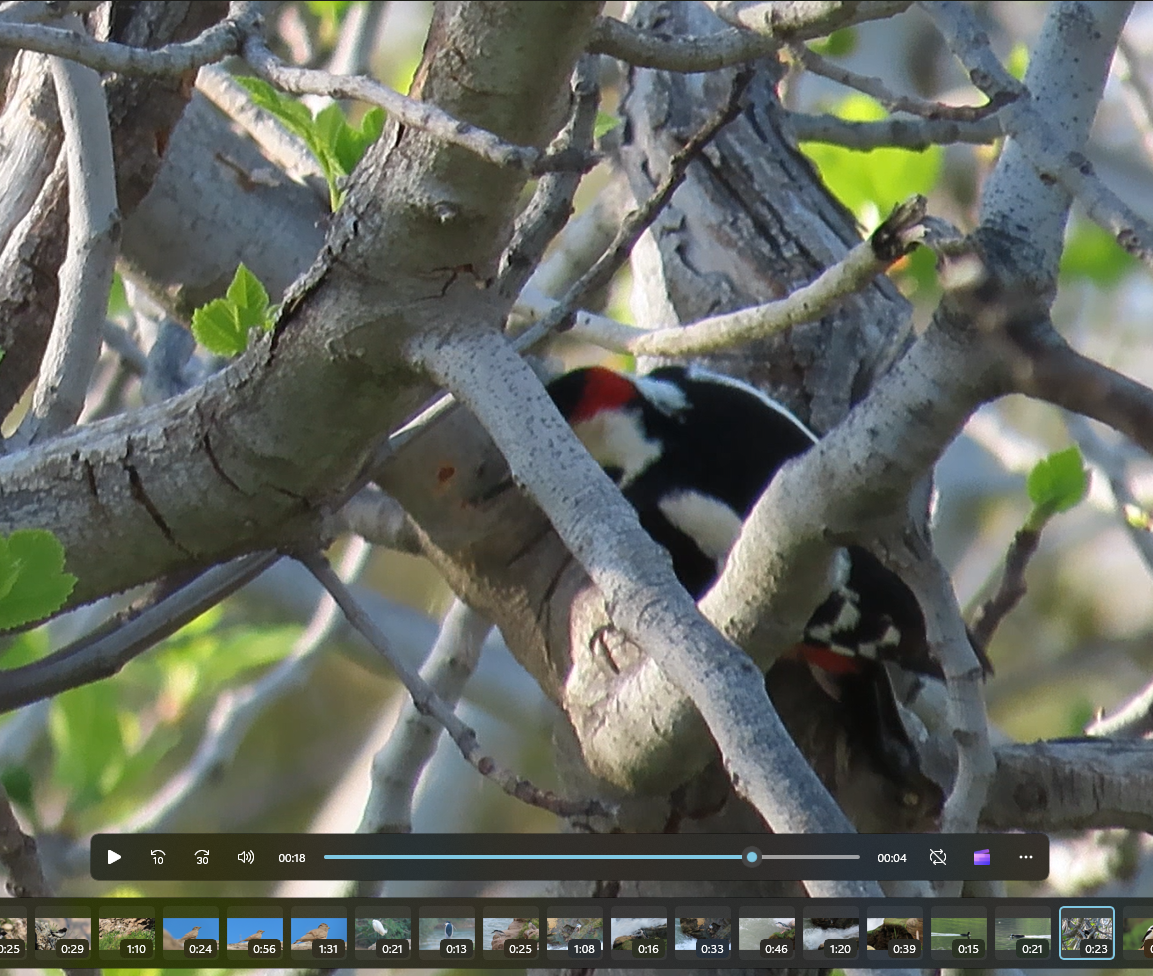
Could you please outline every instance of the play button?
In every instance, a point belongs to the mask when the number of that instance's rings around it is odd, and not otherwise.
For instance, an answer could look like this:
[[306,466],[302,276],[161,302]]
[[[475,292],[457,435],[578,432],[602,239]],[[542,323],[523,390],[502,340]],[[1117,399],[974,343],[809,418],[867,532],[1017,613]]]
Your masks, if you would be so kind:
[[114,851],[110,849],[107,852],[107,863],[110,865],[121,859],[121,855]]

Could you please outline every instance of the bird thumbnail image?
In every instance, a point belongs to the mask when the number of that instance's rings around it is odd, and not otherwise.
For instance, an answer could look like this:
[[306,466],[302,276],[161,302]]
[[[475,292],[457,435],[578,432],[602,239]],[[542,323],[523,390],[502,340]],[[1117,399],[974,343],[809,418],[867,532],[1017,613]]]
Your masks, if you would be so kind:
[[244,938],[242,941],[247,942],[251,942],[256,941],[262,938],[264,933],[264,929],[260,929],[255,933]]
[[453,933],[453,926],[451,921],[446,921],[445,926],[445,937],[451,940]]
[[307,943],[310,945],[317,940],[326,940],[328,937],[329,925],[322,922],[317,926],[294,940],[294,946],[300,943]]

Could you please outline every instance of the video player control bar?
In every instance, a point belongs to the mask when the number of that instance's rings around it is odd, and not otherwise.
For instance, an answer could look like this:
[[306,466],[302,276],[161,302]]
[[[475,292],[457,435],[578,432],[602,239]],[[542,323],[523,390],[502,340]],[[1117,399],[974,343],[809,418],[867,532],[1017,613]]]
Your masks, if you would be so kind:
[[588,880],[609,877],[638,880],[942,879],[1041,880],[1049,874],[1049,846],[1045,834],[848,834],[826,835],[519,834],[323,835],[273,834],[213,835],[185,834],[118,835],[98,834],[91,840],[92,877],[105,880],[283,880],[291,879]]

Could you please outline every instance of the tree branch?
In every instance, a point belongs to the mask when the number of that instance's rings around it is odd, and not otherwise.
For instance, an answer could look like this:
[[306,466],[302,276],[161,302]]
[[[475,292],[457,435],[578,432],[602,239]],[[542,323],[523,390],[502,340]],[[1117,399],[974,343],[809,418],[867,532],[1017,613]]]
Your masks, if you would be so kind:
[[65,151],[68,165],[69,207],[68,247],[60,275],[60,295],[52,331],[26,423],[20,435],[29,442],[53,436],[76,422],[83,407],[91,375],[100,351],[103,327],[119,237],[119,214],[108,108],[99,76],[89,68],[54,57],[51,63],[65,134]]
[[788,115],[798,143],[813,142],[835,144],[862,151],[891,146],[920,151],[934,145],[943,145],[952,143],[991,144],[1003,134],[1000,115],[989,116],[976,122],[959,122],[948,119],[926,119],[892,118],[875,121],[849,121],[830,115],[814,115],[794,112]]
[[1153,792],[1153,745],[1148,741],[1120,740],[1064,740],[997,747],[996,754],[996,776],[980,818],[981,829],[1048,831],[1123,828],[1153,833],[1153,819],[1148,801]]
[[[768,702],[761,673],[742,651],[727,642],[705,621],[673,575],[668,555],[641,529],[635,513],[576,439],[529,368],[497,333],[461,331],[413,347],[414,358],[471,410],[501,448],[518,483],[525,487],[604,595],[614,626],[645,649],[656,665],[691,698],[720,747],[731,781],[776,831],[846,831],[852,828],[798,752]],[[711,748],[694,745],[691,755],[682,739],[674,756],[655,757],[646,774],[663,767],[662,791],[707,761]],[[843,884],[810,882],[809,893],[845,891]],[[778,784],[788,781],[792,788],[782,792]],[[680,721],[695,724],[690,714]]]
[[465,148],[488,162],[533,174],[539,174],[559,170],[582,171],[592,165],[588,153],[574,152],[553,156],[536,148],[510,144],[491,132],[453,116],[431,103],[405,96],[369,77],[336,75],[323,70],[300,68],[288,65],[276,57],[258,35],[250,33],[245,40],[243,52],[246,61],[261,78],[288,92],[354,99],[381,107],[398,122],[425,131],[447,143]]
[[838,29],[873,20],[889,18],[903,12],[913,4],[899,0],[820,0],[801,4],[775,2],[771,0],[716,0],[711,5],[721,18],[736,27],[747,29],[766,36],[795,41],[802,41],[824,36]]
[[636,66],[686,73],[709,72],[735,65],[774,53],[778,42],[749,31],[731,28],[711,34],[685,37],[663,37],[611,17],[600,17],[594,26],[589,45],[590,52],[609,55]]
[[[443,727],[424,715],[411,699],[403,705],[386,743],[372,760],[371,790],[357,832],[362,833],[408,833],[412,831],[412,804],[422,775],[435,753]],[[457,598],[445,614],[437,638],[419,672],[420,676],[448,708],[455,709],[477,665],[483,644],[492,624]],[[530,792],[541,793],[536,787]]]
[[[286,655],[258,679],[238,688],[225,690],[218,698],[205,724],[205,730],[193,756],[184,767],[169,779],[158,793],[140,806],[114,829],[122,833],[163,832],[171,826],[172,819],[190,798],[232,761],[252,726],[276,701],[306,684],[319,656],[327,647],[342,618],[331,597],[324,597],[318,603],[308,623]],[[371,552],[371,546],[362,540],[352,539],[341,558],[340,577],[352,581],[360,574]]]
[[173,633],[255,577],[279,558],[276,553],[257,553],[208,570],[180,588],[133,614],[115,618],[92,633],[28,665],[3,671],[3,682],[0,688],[0,713],[8,712],[59,693],[115,674],[127,663]]
[[929,120],[949,120],[964,123],[978,122],[991,116],[1003,105],[1016,97],[1006,92],[998,92],[999,101],[991,98],[984,106],[954,106],[931,100],[891,92],[881,79],[855,73],[832,62],[803,45],[791,44],[788,51],[806,70],[866,94],[878,102],[889,112],[904,112]]
[[171,44],[151,50],[114,42],[99,42],[88,36],[59,28],[19,23],[0,23],[0,47],[18,48],[60,57],[100,72],[115,72],[157,77],[180,75],[239,52],[244,37],[257,26],[258,18],[252,4],[234,4],[228,18],[209,28],[193,41]]
[[409,669],[404,662],[390,652],[383,634],[361,607],[321,554],[301,558],[302,562],[328,592],[349,621],[388,662],[393,671],[408,691],[417,710],[437,722],[447,732],[465,760],[483,776],[492,781],[508,795],[525,803],[542,808],[562,817],[598,817],[611,816],[611,811],[596,800],[568,800],[549,791],[542,790],[503,767],[490,757],[482,754],[475,731],[463,723],[448,704],[441,699],[420,674]]
[[798,288],[780,300],[704,319],[690,324],[645,332],[587,312],[576,312],[572,335],[608,349],[640,356],[684,357],[711,353],[761,339],[791,327],[820,319],[845,297],[859,291],[921,241],[932,236],[924,224],[926,200],[916,196],[894,210],[893,214],[865,241],[855,246],[839,261],[827,268],[812,282]]

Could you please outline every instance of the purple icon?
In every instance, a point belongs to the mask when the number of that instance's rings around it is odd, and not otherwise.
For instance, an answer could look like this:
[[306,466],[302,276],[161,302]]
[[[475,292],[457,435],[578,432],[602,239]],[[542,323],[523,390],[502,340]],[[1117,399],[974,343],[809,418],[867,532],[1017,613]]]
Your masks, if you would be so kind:
[[973,860],[974,865],[990,865],[990,849],[979,850],[974,851]]

